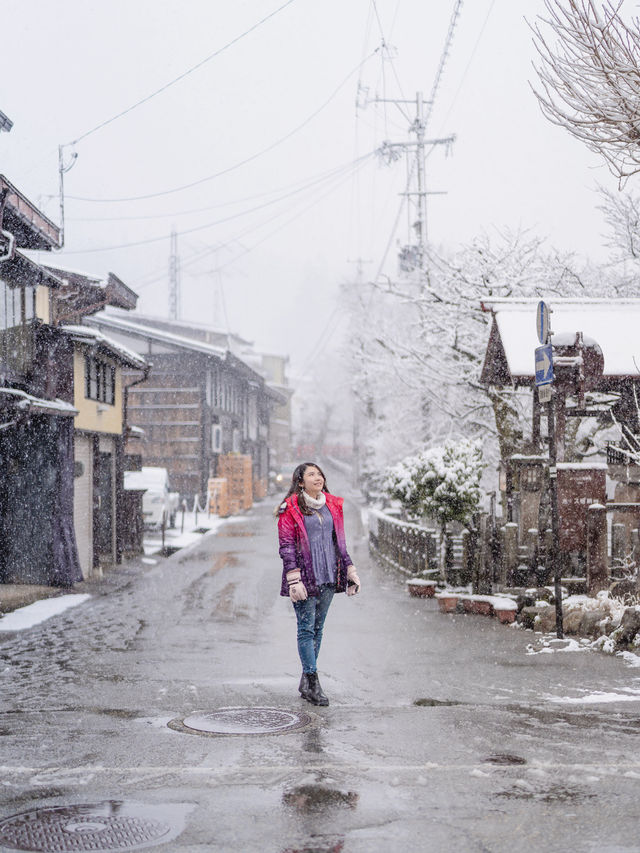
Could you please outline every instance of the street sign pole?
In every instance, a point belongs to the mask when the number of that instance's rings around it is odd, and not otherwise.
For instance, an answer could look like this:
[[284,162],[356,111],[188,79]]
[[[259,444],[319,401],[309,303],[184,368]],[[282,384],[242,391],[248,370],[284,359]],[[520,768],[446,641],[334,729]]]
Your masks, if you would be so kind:
[[549,483],[551,508],[552,546],[551,560],[553,571],[557,638],[563,639],[563,628],[562,587],[561,579],[562,563],[559,548],[559,517],[557,483],[557,453],[555,395],[553,387],[553,365],[552,346],[550,341],[551,333],[549,317],[550,311],[545,302],[541,301],[537,305],[536,329],[541,346],[535,351],[536,365],[536,384],[540,402],[546,403],[547,409],[549,453]]
[[557,639],[563,639],[562,583],[561,578],[562,563],[559,550],[559,520],[557,478],[557,452],[555,420],[555,394],[553,393],[547,404],[548,421],[549,459],[549,476],[552,534],[552,564],[553,568],[556,626]]

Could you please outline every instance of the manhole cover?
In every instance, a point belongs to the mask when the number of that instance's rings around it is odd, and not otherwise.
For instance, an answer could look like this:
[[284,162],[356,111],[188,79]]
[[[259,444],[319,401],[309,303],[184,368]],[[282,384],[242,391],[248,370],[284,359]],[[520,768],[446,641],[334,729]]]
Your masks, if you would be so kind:
[[209,712],[199,711],[181,720],[174,720],[169,723],[170,728],[191,733],[222,735],[254,735],[280,733],[301,729],[310,723],[311,717],[307,714],[299,712],[291,712],[270,708],[223,708]]
[[113,851],[137,849],[163,843],[176,837],[182,828],[161,817],[172,806],[135,806],[116,801],[102,803],[42,808],[12,816],[0,821],[0,845],[13,850],[55,853],[94,851]]

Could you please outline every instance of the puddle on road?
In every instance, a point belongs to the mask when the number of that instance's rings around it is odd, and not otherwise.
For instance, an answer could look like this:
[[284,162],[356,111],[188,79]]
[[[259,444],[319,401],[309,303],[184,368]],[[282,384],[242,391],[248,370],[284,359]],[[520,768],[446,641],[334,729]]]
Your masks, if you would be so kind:
[[359,799],[358,794],[352,791],[344,791],[319,785],[310,784],[297,787],[283,793],[283,803],[287,806],[303,812],[309,812],[335,809],[337,807],[355,808]]
[[224,552],[215,555],[213,562],[209,570],[209,574],[212,575],[225,568],[232,568],[238,566],[238,560],[234,553],[228,552]]
[[252,537],[256,535],[254,530],[229,526],[230,527],[225,527],[220,530],[217,535],[219,537]]
[[548,731],[553,726],[575,727],[582,730],[591,729],[627,734],[640,734],[640,717],[627,717],[619,713],[609,713],[598,711],[559,711],[510,705],[505,707],[510,713],[517,714],[521,719],[517,721],[520,728],[543,728]]
[[553,785],[543,788],[538,788],[521,785],[492,795],[497,798],[519,800],[533,800],[550,803],[575,802],[594,798],[596,795],[583,789],[575,788],[559,785]]
[[525,765],[527,762],[524,757],[508,753],[494,753],[483,759],[483,763],[489,763],[502,766],[521,765]]
[[465,704],[467,704],[460,701],[454,700],[440,700],[432,698],[422,698],[414,700],[413,705],[421,707],[436,707],[455,706]]

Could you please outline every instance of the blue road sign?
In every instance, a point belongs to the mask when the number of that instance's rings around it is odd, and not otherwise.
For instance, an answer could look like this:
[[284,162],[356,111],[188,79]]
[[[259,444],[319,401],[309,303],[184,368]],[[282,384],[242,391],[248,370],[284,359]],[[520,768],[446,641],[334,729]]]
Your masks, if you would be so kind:
[[553,368],[552,345],[549,344],[535,348],[535,384],[538,386],[549,384],[553,382]]
[[542,345],[546,345],[548,343],[549,329],[549,309],[544,301],[540,301],[537,306],[536,323],[536,329],[539,340]]

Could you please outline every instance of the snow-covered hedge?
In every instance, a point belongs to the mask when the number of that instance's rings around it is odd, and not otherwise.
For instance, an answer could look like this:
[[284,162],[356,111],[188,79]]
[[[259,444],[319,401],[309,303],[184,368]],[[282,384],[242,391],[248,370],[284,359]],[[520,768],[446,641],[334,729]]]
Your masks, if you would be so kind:
[[477,509],[481,498],[480,481],[483,467],[482,458],[482,448],[480,442],[465,439],[457,442],[448,440],[443,446],[431,448],[409,457],[387,470],[384,482],[384,489],[389,498],[400,501],[410,518],[415,519],[431,516],[443,525],[453,520],[466,524]]

